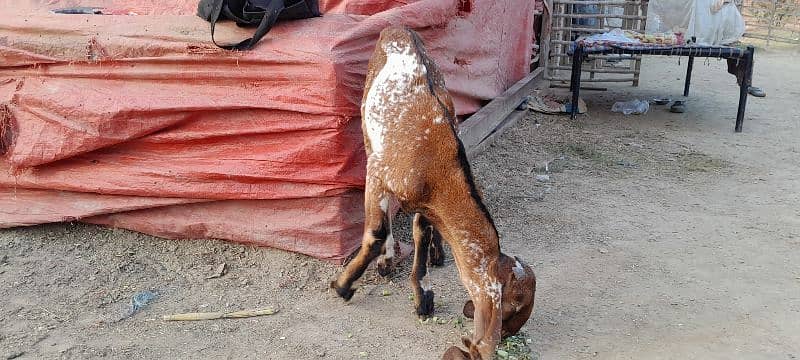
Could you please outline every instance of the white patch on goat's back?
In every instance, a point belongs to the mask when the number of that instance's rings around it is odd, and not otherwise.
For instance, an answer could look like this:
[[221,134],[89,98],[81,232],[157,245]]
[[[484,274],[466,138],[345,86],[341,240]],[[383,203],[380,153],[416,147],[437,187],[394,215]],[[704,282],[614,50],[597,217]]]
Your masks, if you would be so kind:
[[389,200],[388,196],[384,196],[380,201],[380,207],[383,212],[387,212],[388,210]]
[[[380,156],[383,152],[385,145],[384,143],[387,129],[386,122],[390,120],[397,122],[403,115],[405,106],[397,106],[413,100],[403,95],[409,93],[411,84],[417,75],[425,75],[425,69],[420,63],[408,44],[400,44],[396,42],[385,43],[383,49],[386,55],[386,61],[383,67],[374,78],[364,103],[364,119],[368,136],[372,147],[372,151]],[[391,113],[398,109],[401,113]]]
[[440,124],[444,122],[444,118],[440,116],[437,116],[437,117],[433,119],[433,123],[438,124]]
[[517,279],[521,279],[525,277],[526,275],[525,269],[518,259],[517,261],[516,259],[515,264],[515,265],[512,269]]

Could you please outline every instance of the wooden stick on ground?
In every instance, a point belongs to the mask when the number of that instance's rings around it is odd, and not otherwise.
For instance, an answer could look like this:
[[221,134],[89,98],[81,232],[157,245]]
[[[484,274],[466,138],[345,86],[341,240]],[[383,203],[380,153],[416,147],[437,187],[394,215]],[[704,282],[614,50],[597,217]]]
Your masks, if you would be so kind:
[[270,307],[268,308],[253,310],[245,310],[227,313],[219,312],[195,313],[189,313],[169,315],[163,315],[163,321],[187,321],[210,320],[228,318],[243,318],[277,314],[278,310]]

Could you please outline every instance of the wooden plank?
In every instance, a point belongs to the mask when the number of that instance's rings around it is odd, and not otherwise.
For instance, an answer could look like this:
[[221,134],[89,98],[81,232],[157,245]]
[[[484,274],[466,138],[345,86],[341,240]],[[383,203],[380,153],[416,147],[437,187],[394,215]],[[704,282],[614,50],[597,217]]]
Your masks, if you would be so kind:
[[[629,54],[621,55],[617,54],[601,55],[593,54],[591,55],[587,55],[586,59],[617,59],[621,60],[628,61],[636,59],[641,59],[642,55],[638,54],[634,55]],[[557,57],[572,58],[572,55],[566,54],[553,54],[552,57]]]
[[[632,76],[628,78],[607,78],[589,79],[581,78],[581,83],[588,82],[631,82],[634,80]],[[554,81],[563,81],[568,83],[572,79],[568,78],[550,77],[546,77],[545,80]]]
[[587,33],[605,33],[611,31],[611,29],[609,28],[593,28],[573,27],[554,27],[553,30],[562,31],[584,32]]
[[560,4],[577,5],[637,5],[641,4],[641,1],[621,0],[554,0],[554,3]]
[[[609,89],[605,87],[604,87],[582,86],[580,88],[581,90],[602,91],[606,91]],[[565,84],[551,83],[549,88],[569,88],[570,86],[569,84]]]
[[[582,72],[606,73],[619,74],[638,74],[638,70],[632,70],[628,68],[615,69],[613,68],[594,68],[588,69],[582,68]],[[565,66],[558,66],[556,67],[550,67],[558,70],[571,70],[571,67]]]
[[606,14],[553,14],[552,16],[556,18],[570,18],[574,19],[589,18],[614,18],[630,20],[646,20],[646,16],[634,15],[628,15]]
[[505,131],[513,126],[528,113],[528,110],[515,110],[510,114],[502,119],[495,129],[482,141],[467,151],[468,160],[472,161],[476,156],[483,152],[501,136]]
[[491,101],[477,112],[471,116],[458,126],[458,135],[468,153],[495,131],[498,125],[505,119],[507,115],[514,111],[537,86],[541,85],[542,75],[544,69],[540,67],[535,70],[516,83],[499,96]]

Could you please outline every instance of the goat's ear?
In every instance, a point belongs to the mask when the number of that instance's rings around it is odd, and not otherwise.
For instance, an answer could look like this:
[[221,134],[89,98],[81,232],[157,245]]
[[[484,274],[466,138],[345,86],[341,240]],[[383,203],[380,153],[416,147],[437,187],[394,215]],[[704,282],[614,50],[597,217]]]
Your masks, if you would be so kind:
[[466,336],[462,336],[461,340],[462,340],[463,345],[469,349],[472,345],[472,340],[471,338]]
[[474,304],[472,300],[468,300],[464,305],[462,312],[465,317],[472,319],[474,318],[474,314],[475,308]]
[[451,346],[444,354],[442,358],[442,360],[468,360],[470,355],[459,348],[455,346]]

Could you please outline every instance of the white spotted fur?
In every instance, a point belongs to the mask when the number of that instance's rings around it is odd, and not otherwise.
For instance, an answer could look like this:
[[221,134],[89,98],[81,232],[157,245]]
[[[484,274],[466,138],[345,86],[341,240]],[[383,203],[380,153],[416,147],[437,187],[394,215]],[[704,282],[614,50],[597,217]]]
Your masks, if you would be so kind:
[[408,93],[415,74],[425,74],[425,69],[411,50],[408,45],[401,46],[394,41],[384,46],[386,61],[383,67],[375,77],[369,90],[364,105],[364,119],[373,154],[379,158],[382,156],[385,145],[385,138],[387,130],[385,120],[388,118],[401,119],[403,114],[388,114],[395,109],[405,109],[404,103],[410,100],[402,96]]

